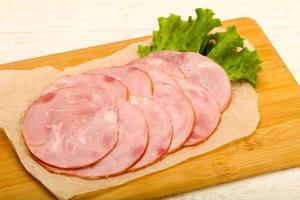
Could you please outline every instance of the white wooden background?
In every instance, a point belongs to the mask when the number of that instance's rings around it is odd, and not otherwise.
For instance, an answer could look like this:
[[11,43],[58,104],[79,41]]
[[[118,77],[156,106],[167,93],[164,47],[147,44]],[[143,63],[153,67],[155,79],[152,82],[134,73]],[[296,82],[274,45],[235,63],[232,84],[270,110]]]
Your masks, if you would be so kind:
[[[300,84],[300,57],[299,53],[300,41],[300,0],[249,0],[245,1],[239,0],[201,0],[118,0],[31,0],[0,0],[0,64],[19,60],[86,47],[147,35],[157,28],[157,17],[166,16],[172,12],[183,16],[194,15],[194,9],[198,7],[212,8],[220,19],[227,19],[246,16],[255,19],[261,26],[295,77]],[[284,200],[300,199],[300,169],[297,168],[234,182],[190,193],[183,194],[168,198],[168,200],[190,200],[194,199],[215,200],[257,200],[261,199]]]

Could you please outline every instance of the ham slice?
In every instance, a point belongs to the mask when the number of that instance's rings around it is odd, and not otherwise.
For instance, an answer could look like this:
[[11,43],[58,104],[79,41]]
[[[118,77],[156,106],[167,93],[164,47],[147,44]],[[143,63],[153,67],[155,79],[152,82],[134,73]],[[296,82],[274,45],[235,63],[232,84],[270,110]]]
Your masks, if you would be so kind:
[[126,86],[121,82],[109,76],[106,76],[98,74],[80,74],[74,76],[68,75],[70,76],[65,76],[57,80],[47,87],[45,91],[43,92],[44,94],[55,91],[56,90],[64,87],[85,86],[89,86],[100,87],[109,91],[115,96],[117,100],[123,100],[127,99],[128,95],[128,92]]
[[129,170],[132,171],[141,169],[154,163],[159,160],[167,153],[172,140],[172,124],[168,114],[162,106],[150,99],[145,97],[139,96],[130,96],[130,102],[140,108],[144,114],[149,130],[149,140],[147,149],[145,153],[141,159]]
[[138,69],[129,67],[109,67],[107,68],[100,68],[86,72],[87,73],[100,74],[113,77],[114,78],[120,81],[126,85],[129,91],[130,95],[137,95],[144,96],[150,98],[152,97],[152,83],[150,78],[147,73],[144,72]]
[[175,67],[179,68],[185,77],[203,87],[209,91],[215,98],[218,103],[220,110],[223,111],[225,110],[230,100],[231,96],[231,84],[229,79],[226,73],[221,66],[216,63],[210,59],[198,53],[188,52],[181,52],[169,50],[159,51],[154,53],[149,56],[151,58],[160,58],[171,64]]
[[194,122],[194,112],[192,106],[190,102],[181,90],[175,88],[168,84],[154,84],[153,100],[161,105],[165,108],[171,119],[173,127],[173,139],[168,151],[168,153],[173,152],[179,149],[187,140],[190,137]]
[[126,66],[134,68],[137,68],[147,73],[151,79],[153,84],[154,85],[158,83],[166,83],[171,85],[176,88],[181,89],[179,85],[173,78],[163,71],[158,68],[156,68],[148,64],[129,64],[131,65],[126,65]]
[[192,104],[195,114],[195,123],[190,137],[183,146],[189,146],[197,144],[203,141],[209,137],[213,133],[217,126],[221,116],[217,102],[214,98],[208,91],[197,84],[193,82],[183,78],[176,78],[176,80],[182,88],[185,94],[189,99]]
[[44,164],[45,167],[50,171],[55,173],[68,175],[75,176],[87,179],[95,179],[113,176],[122,174],[126,172],[129,168],[139,160],[144,153],[146,149],[148,141],[148,128],[143,114],[141,110],[127,102],[125,102],[120,105],[119,110],[119,138],[115,147],[107,156],[93,165],[84,168],[78,169],[68,169],[70,170],[55,168]]
[[139,64],[132,64],[128,66],[139,68],[149,74],[150,78],[152,79],[154,91],[153,96],[153,100],[157,102],[165,108],[170,117],[172,122],[173,132],[173,138],[170,146],[168,152],[169,153],[179,149],[183,145],[190,135],[194,122],[194,114],[192,106],[187,98],[184,94],[177,82],[170,76],[163,71],[147,63],[143,63]]
[[91,166],[79,169],[61,169],[49,166],[50,165],[43,164],[49,171],[60,174],[65,174],[89,179],[93,179],[112,176],[126,172],[143,154],[146,149],[148,141],[148,127],[143,114],[141,110],[138,108],[125,101],[127,96],[127,88],[119,81],[109,76],[105,76],[100,74],[85,74],[81,74],[74,76],[66,76],[58,80],[49,86],[44,92],[49,92],[52,90],[56,90],[63,87],[80,86],[90,86],[101,87],[113,93],[118,98],[119,112],[119,137],[116,145],[112,151],[104,158]]
[[151,66],[151,67],[159,69],[167,74],[171,76],[181,77],[184,78],[184,76],[182,72],[177,68],[172,65],[172,63],[170,63],[160,58],[156,57],[150,57],[149,56],[139,59],[137,59],[129,63],[129,65],[141,65],[139,66],[147,65]]
[[118,116],[116,102],[114,97],[110,93],[103,89],[95,87],[70,87],[57,90],[44,95],[33,102],[26,112],[22,122],[22,132],[26,143],[29,149],[34,156],[43,162],[49,165],[61,168],[78,168],[90,165],[98,161],[110,152],[116,144],[118,137]]

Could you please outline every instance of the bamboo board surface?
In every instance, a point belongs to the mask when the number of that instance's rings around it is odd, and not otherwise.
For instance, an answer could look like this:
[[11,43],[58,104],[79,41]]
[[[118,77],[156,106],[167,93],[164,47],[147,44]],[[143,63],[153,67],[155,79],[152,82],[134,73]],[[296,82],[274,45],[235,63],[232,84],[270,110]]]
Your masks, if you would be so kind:
[[[256,22],[248,18],[239,18],[223,22],[225,26],[236,25],[240,34],[249,40],[257,49],[263,61],[262,65],[263,69],[258,75],[258,80],[256,91],[259,97],[259,106],[261,117],[258,129],[252,136],[231,143],[201,156],[190,159],[180,164],[163,171],[140,178],[120,186],[83,195],[73,198],[106,199],[151,199],[219,184],[269,172],[300,166],[300,88],[263,32]],[[54,199],[53,195],[27,172],[20,163],[17,156],[4,133],[0,131],[0,199],[21,199],[25,197],[29,199]],[[53,66],[59,69],[79,64],[90,60],[109,55],[117,50],[125,47],[130,44],[147,39],[148,37],[134,39],[67,52],[1,65],[0,69],[30,69],[47,65]]]

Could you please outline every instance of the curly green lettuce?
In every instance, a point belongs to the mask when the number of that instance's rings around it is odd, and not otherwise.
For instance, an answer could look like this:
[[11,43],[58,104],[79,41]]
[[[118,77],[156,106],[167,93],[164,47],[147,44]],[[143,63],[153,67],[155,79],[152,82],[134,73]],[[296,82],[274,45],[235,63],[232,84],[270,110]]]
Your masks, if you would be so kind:
[[234,81],[241,80],[248,80],[251,84],[255,85],[257,80],[256,74],[262,69],[259,65],[261,62],[257,52],[255,51],[251,51],[246,47],[244,47],[244,39],[240,37],[235,28],[236,27],[232,26],[227,28],[226,32],[215,33],[212,37],[215,43],[209,48],[210,50],[206,52],[208,57],[216,62],[222,66],[228,75],[230,80]]
[[257,77],[256,75],[261,69],[260,64],[261,62],[258,53],[255,51],[250,51],[248,48],[244,47],[244,39],[240,37],[234,26],[228,27],[226,31],[213,34],[210,34],[211,30],[222,25],[220,20],[218,18],[214,18],[214,12],[208,9],[199,8],[195,10],[197,16],[195,20],[190,16],[187,21],[182,20],[180,16],[172,14],[168,18],[161,17],[158,19],[159,25],[159,30],[153,32],[152,45],[146,46],[139,46],[138,52],[141,57],[147,56],[150,53],[161,50],[176,50],[184,52],[198,52],[210,58],[222,66],[226,72],[230,80],[235,81],[242,80],[246,80],[255,86]]
[[213,18],[214,14],[212,10],[197,8],[196,11],[197,17],[194,21],[190,15],[187,21],[182,20],[180,16],[172,14],[166,18],[162,17],[158,18],[159,26],[159,30],[153,32],[153,44],[149,46],[139,46],[139,54],[143,57],[155,51],[164,50],[170,50],[187,51],[200,52],[202,46],[206,46],[208,41],[206,39],[208,34],[214,27],[221,26],[221,20]]

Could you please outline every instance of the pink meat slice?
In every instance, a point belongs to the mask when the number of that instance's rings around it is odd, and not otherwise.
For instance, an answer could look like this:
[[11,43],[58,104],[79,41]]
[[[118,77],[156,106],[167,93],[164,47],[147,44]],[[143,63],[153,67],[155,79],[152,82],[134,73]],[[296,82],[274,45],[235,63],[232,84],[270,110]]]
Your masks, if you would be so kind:
[[[184,59],[184,53],[179,51],[171,50],[163,50],[161,51],[157,51],[147,56],[147,57],[152,58],[158,58],[163,60],[168,63],[174,67],[179,68],[182,63]],[[185,74],[184,75],[185,77]]]
[[205,140],[213,133],[217,126],[220,119],[221,114],[217,103],[215,99],[207,90],[195,83],[186,79],[182,78],[176,78],[176,80],[182,88],[185,94],[189,99],[192,104],[195,114],[195,123],[190,137],[183,146],[189,146],[197,144]]
[[181,88],[175,80],[170,76],[158,68],[152,66],[146,63],[142,64],[133,64],[128,66],[139,68],[149,74],[150,78],[152,79],[154,92],[153,95],[153,100],[159,103],[165,108],[171,119],[173,128],[173,137],[168,153],[172,152],[179,149],[183,145],[190,135],[194,122],[194,114],[192,106],[188,99],[184,94]]
[[26,112],[22,122],[22,131],[26,144],[33,155],[43,162],[49,165],[61,168],[78,168],[87,166],[96,162],[102,158],[110,152],[116,144],[118,137],[118,113],[115,98],[110,93],[103,89],[95,87],[89,87],[73,87],[63,88],[49,93],[42,96],[33,102]]
[[225,110],[230,100],[231,96],[231,84],[229,79],[226,73],[221,66],[216,63],[210,59],[198,53],[188,52],[181,52],[169,50],[159,51],[154,53],[149,56],[151,58],[160,58],[171,64],[175,67],[179,68],[185,77],[203,87],[209,91],[215,98],[218,103],[220,110],[223,111]]
[[147,73],[151,79],[153,84],[154,85],[158,83],[167,83],[179,89],[180,89],[180,87],[176,81],[170,76],[166,73],[158,68],[156,68],[148,64],[129,64],[131,65],[126,65],[126,66],[134,68],[137,68]]
[[74,86],[83,86],[85,85],[101,87],[113,93],[118,98],[119,110],[119,138],[117,143],[113,150],[104,158],[93,165],[85,168],[68,170],[60,169],[43,164],[48,170],[56,173],[77,176],[90,179],[105,177],[121,174],[133,165],[143,154],[147,146],[148,138],[148,128],[144,117],[142,111],[138,108],[125,101],[127,96],[127,88],[119,81],[109,76],[105,76],[100,74],[89,74],[81,74],[74,76],[66,76],[56,81],[47,88],[45,92],[49,92],[52,90],[57,90],[58,88]]
[[157,103],[150,99],[145,97],[139,96],[130,96],[130,102],[135,105],[141,109],[145,117],[149,130],[149,139],[148,146],[145,153],[141,159],[129,170],[132,171],[141,169],[154,163],[163,157],[167,152],[172,140],[172,124],[168,114],[164,109],[164,108]]
[[44,165],[49,171],[60,174],[63,174],[80,177],[88,179],[94,179],[107,177],[111,176],[118,175],[125,173],[128,169],[138,161],[144,153],[146,149],[148,141],[148,126],[146,122],[145,118],[141,110],[127,102],[125,102],[120,105],[119,110],[119,138],[115,147],[108,155],[93,165],[84,168],[78,169],[62,169],[56,168],[46,165]]
[[123,100],[127,99],[128,96],[128,92],[126,86],[121,82],[112,77],[98,74],[80,74],[78,75],[70,76],[65,76],[57,80],[47,87],[45,91],[43,92],[44,94],[55,91],[56,90],[64,87],[85,86],[91,86],[100,87],[109,91],[115,96],[117,100]]
[[113,77],[114,78],[120,81],[126,85],[129,91],[130,95],[137,95],[144,96],[150,98],[152,97],[152,83],[150,78],[147,73],[143,72],[143,71],[136,68],[134,68],[123,66],[125,67],[116,67],[100,68],[93,70],[87,72],[87,73],[100,74]]
[[160,69],[162,71],[171,76],[181,77],[184,78],[184,77],[183,73],[179,69],[175,67],[170,63],[158,57],[150,57],[148,56],[143,58],[137,59],[129,63],[129,65],[133,64],[134,65],[141,65],[141,66],[145,65],[149,65],[153,67],[154,68]]
[[194,112],[191,103],[182,91],[182,90],[177,89],[172,86],[168,84],[160,83],[162,84],[154,84],[153,100],[161,105],[165,108],[171,119],[173,127],[173,137],[172,142],[169,148],[168,153],[173,152],[177,150],[182,147],[189,137],[190,137],[194,123]]

